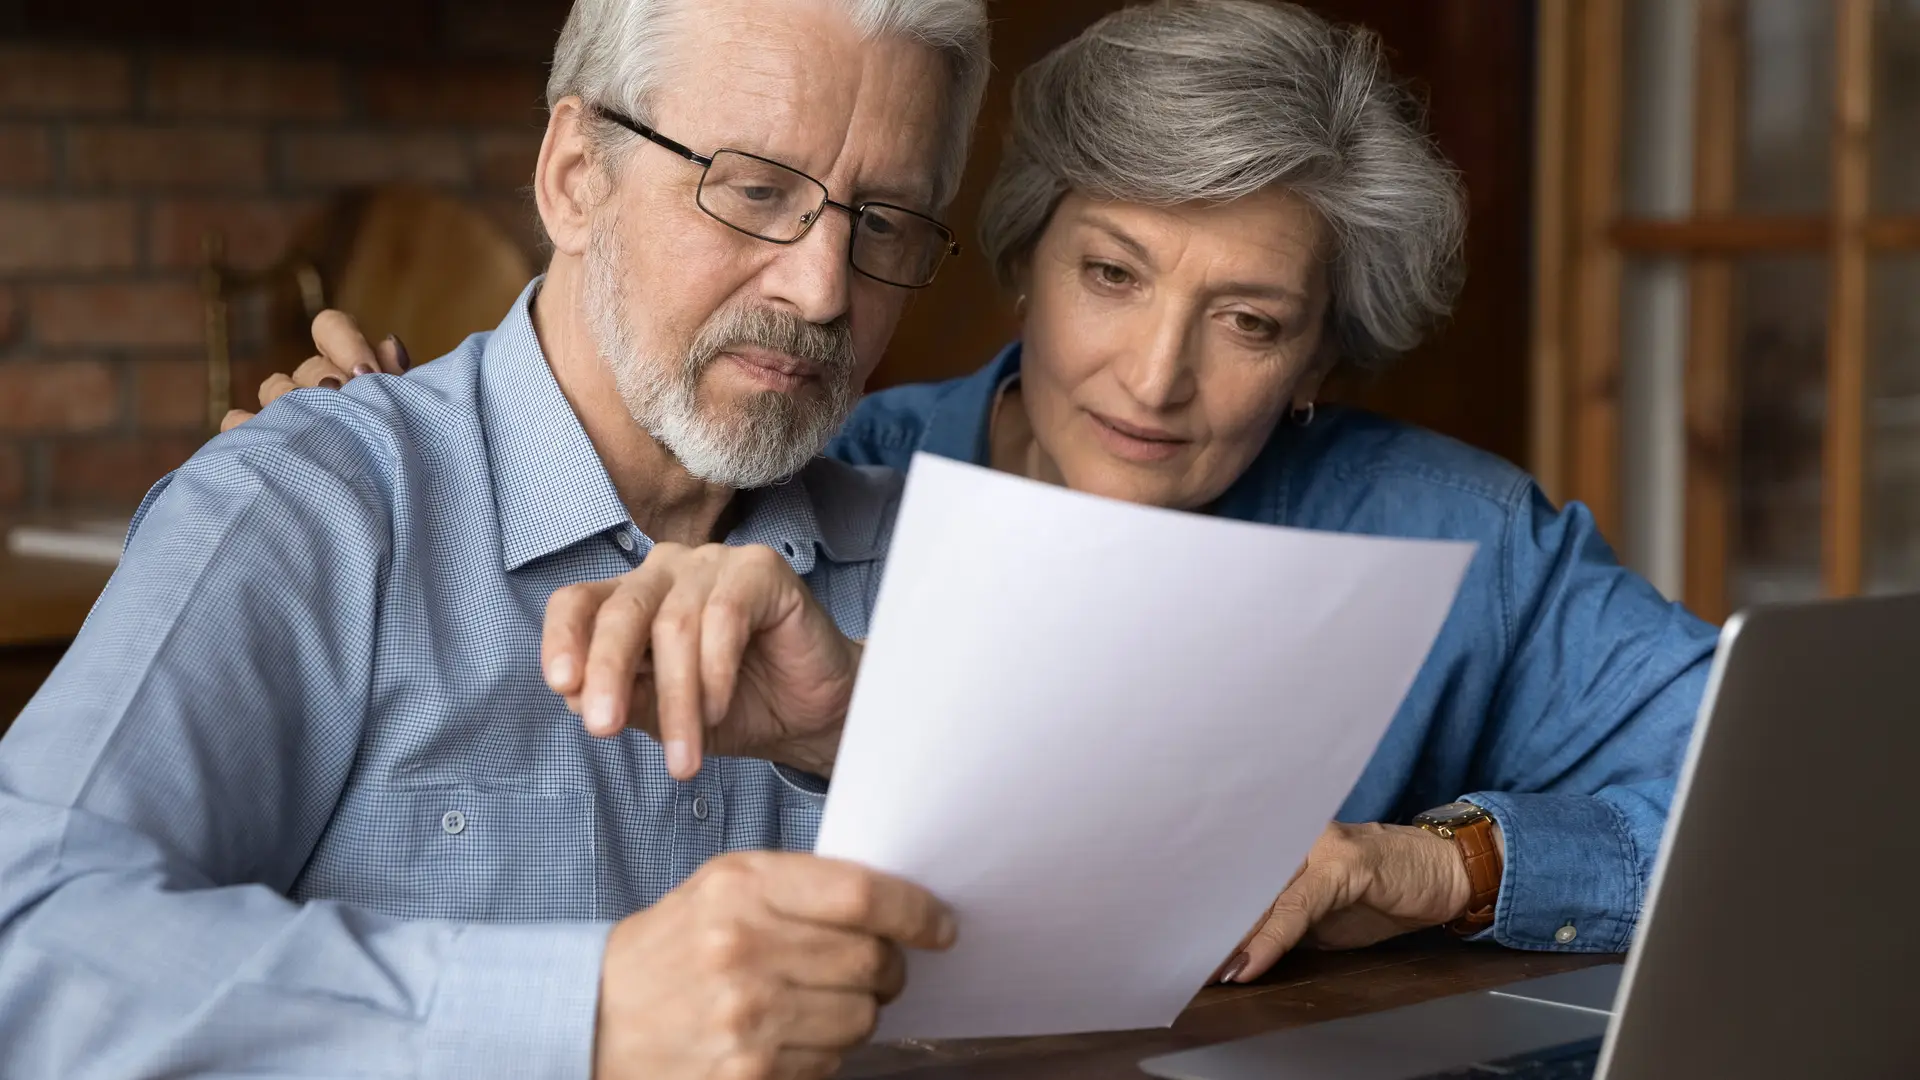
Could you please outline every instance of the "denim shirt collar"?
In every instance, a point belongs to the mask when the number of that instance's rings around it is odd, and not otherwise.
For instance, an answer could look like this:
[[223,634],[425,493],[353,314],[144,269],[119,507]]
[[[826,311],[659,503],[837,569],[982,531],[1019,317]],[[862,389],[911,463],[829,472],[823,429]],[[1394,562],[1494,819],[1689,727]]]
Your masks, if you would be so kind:
[[926,422],[918,449],[939,456],[985,466],[991,464],[990,433],[994,404],[1001,386],[1019,374],[1023,344],[1016,340],[1002,349],[991,362],[974,374],[955,381],[933,409]]
[[[1283,525],[1288,523],[1290,484],[1295,467],[1302,457],[1311,453],[1312,429],[1294,422],[1287,411],[1283,411],[1276,427],[1260,451],[1236,480],[1212,505],[1211,512],[1230,519]],[[1320,418],[1326,419],[1330,409],[1319,409]]]

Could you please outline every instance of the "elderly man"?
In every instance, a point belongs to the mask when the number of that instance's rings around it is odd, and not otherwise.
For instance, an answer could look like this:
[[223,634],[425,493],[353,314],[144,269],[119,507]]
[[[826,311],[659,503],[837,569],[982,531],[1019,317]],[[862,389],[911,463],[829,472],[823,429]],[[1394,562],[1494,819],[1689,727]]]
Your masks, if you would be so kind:
[[[0,1074],[13,1078],[95,1075],[824,1076],[902,981],[898,946],[944,947],[956,930],[939,902],[908,884],[799,853],[809,848],[899,482],[815,459],[881,354],[911,288],[926,285],[953,243],[934,215],[952,198],[984,80],[987,24],[980,0],[579,0],[558,43],[535,189],[554,257],[497,329],[409,380],[366,380],[349,394],[298,395],[208,447],[143,504],[122,565],[76,645],[0,746]],[[666,628],[654,636],[665,740],[620,731],[628,702],[577,700],[586,673],[557,631],[539,668],[544,613],[556,590],[629,572],[644,558]],[[603,592],[561,593],[559,611],[598,609]],[[567,695],[586,711],[592,739],[567,712]],[[711,693],[685,685],[696,660]],[[700,761],[703,749],[757,754]]]

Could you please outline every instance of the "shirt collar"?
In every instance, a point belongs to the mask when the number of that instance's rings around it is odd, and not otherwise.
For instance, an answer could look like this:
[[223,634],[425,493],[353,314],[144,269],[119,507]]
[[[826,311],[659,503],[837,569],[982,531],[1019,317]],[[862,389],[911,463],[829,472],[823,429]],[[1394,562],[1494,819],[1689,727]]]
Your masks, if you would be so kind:
[[1022,348],[1018,340],[1007,346],[986,366],[974,374],[958,380],[940,400],[926,422],[919,449],[940,456],[981,465],[990,464],[990,431],[994,402],[1002,384],[1019,374]]
[[[595,535],[632,524],[599,456],[557,384],[532,326],[530,306],[543,279],[536,278],[523,292],[485,346],[481,368],[481,408],[501,532],[503,566],[508,573]],[[812,571],[821,552],[834,562],[870,561],[884,554],[887,518],[873,504],[882,494],[850,477],[838,478],[830,463],[817,462],[796,477],[767,488],[741,493],[743,515],[727,541],[732,544],[765,544],[781,554],[801,576]],[[641,535],[643,553],[652,543]]]
[[[1231,486],[1213,505],[1213,512],[1226,518],[1285,525],[1288,521],[1292,475],[1303,445],[1308,441],[1309,432],[1291,419],[1288,411],[1284,411],[1268,441]],[[1317,411],[1324,424],[1335,410],[1323,406]]]
[[838,565],[884,558],[901,487],[901,476],[892,470],[859,469],[834,460],[817,458],[797,475],[777,484],[740,493],[742,518],[726,539],[729,545],[761,544],[773,548],[802,576],[812,572],[821,557]]
[[777,552],[791,565],[796,574],[804,576],[812,571],[824,542],[811,499],[806,489],[804,475],[761,489],[743,492],[736,497],[744,501],[742,518],[726,539],[729,545],[765,545]]
[[486,440],[502,541],[503,567],[510,572],[598,533],[627,524],[630,519],[598,455],[554,377],[533,329],[530,307],[544,278],[536,278],[525,288],[484,348],[480,376],[481,425]]

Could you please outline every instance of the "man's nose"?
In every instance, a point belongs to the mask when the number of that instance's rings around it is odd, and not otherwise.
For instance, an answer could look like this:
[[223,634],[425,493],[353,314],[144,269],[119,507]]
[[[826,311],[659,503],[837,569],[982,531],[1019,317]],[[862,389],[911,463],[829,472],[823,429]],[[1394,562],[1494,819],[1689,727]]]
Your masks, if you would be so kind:
[[852,271],[848,261],[851,223],[846,215],[827,206],[812,227],[801,239],[780,249],[766,270],[764,278],[770,301],[783,302],[802,318],[817,325],[827,324],[848,312]]

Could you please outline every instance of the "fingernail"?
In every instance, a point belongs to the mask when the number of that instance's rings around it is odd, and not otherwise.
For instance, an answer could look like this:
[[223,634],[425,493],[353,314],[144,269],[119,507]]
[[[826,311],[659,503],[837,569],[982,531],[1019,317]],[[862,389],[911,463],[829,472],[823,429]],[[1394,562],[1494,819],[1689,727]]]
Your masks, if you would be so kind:
[[684,740],[669,740],[664,743],[666,763],[670,773],[678,777],[692,771],[692,751]]
[[1247,966],[1250,962],[1250,957],[1245,951],[1237,953],[1224,972],[1219,981],[1224,984],[1234,982],[1236,978]]
[[587,701],[584,719],[589,732],[596,735],[611,735],[617,728],[612,700],[609,696],[599,695]]
[[571,655],[561,655],[553,660],[549,669],[550,683],[557,687],[573,687],[576,674],[576,662]]
[[410,356],[404,344],[394,334],[388,334],[387,341],[393,345],[398,365],[402,371],[410,370],[411,366]]
[[936,937],[939,947],[944,948],[951,947],[957,939],[957,921],[951,912],[941,914],[936,930]]
[[327,376],[320,379],[317,385],[320,387],[335,390],[340,389],[343,384],[337,377]]
[[365,363],[357,363],[353,369],[353,375],[357,377],[367,375],[371,375],[376,373],[377,369]]

